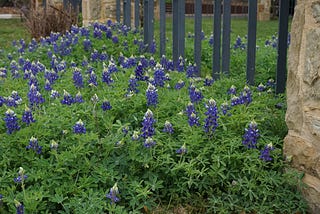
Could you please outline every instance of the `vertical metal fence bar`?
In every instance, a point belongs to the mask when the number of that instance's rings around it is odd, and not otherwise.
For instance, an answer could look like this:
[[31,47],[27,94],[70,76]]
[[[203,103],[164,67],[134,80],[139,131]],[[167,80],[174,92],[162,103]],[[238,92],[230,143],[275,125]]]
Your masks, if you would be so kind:
[[180,56],[184,58],[185,56],[184,51],[185,53],[185,0],[178,0],[179,7],[178,11],[179,21],[178,25],[179,49],[179,58]]
[[289,5],[289,1],[287,1],[281,0],[280,3],[279,25],[278,42],[278,52],[277,63],[276,84],[276,93],[284,93],[285,89],[286,82],[287,62],[287,57],[288,35],[288,27]]
[[131,0],[124,0],[123,6],[124,20],[123,24],[127,26],[127,27],[131,27]]
[[197,76],[200,76],[201,72],[201,40],[202,22],[202,1],[200,0],[195,0],[195,16],[194,27],[195,31],[194,48],[194,60],[196,64],[197,68]]
[[228,75],[229,74],[230,64],[230,42],[231,22],[231,0],[224,0],[223,9],[223,32],[222,51],[222,72],[223,72]]
[[160,57],[166,54],[166,21],[165,0],[161,0],[159,1],[160,7]]
[[221,44],[221,0],[215,0],[214,9],[214,41],[213,56],[213,60],[212,75],[213,79],[217,79],[219,78],[220,68],[220,60],[221,56],[220,52]]
[[179,23],[178,16],[178,0],[172,0],[172,27],[173,25],[172,34],[172,51],[173,61],[174,63],[178,62],[179,54],[179,45],[178,28]]
[[149,8],[148,25],[149,25],[148,30],[149,28],[148,33],[148,49],[150,53],[151,51],[154,35],[154,0],[149,0]]
[[247,64],[246,75],[247,83],[251,85],[255,84],[254,83],[255,68],[256,48],[256,39],[257,19],[257,1],[253,0],[252,1],[248,1],[249,5],[248,24],[248,39],[247,58]]
[[121,9],[120,0],[116,0],[116,20],[119,24],[120,22],[120,17]]
[[[149,0],[144,0],[144,11],[143,20],[144,18],[143,25],[144,40],[144,44],[147,45],[149,44],[149,30],[150,32],[149,26],[150,28],[149,21]],[[147,49],[149,48],[148,46]]]
[[139,29],[140,12],[140,8],[139,3],[140,5],[140,0],[134,0],[134,18],[135,16],[134,25],[135,29]]

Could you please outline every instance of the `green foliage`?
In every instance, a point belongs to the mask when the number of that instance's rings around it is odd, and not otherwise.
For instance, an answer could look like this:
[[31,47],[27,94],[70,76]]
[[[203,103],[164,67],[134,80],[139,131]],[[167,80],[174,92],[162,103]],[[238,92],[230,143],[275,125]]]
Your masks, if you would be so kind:
[[[139,81],[139,93],[128,94],[128,87],[130,76],[135,74],[136,65],[130,68],[120,67],[118,60],[119,56],[139,58],[138,46],[132,41],[141,39],[140,35],[130,31],[127,36],[121,30],[121,26],[115,25],[112,32],[119,37],[119,43],[115,44],[103,34],[102,39],[94,38],[92,27],[89,38],[93,45],[88,52],[83,49],[83,41],[87,38],[79,33],[70,33],[73,38],[78,37],[78,42],[71,46],[71,53],[64,55],[62,51],[70,46],[54,51],[51,43],[37,43],[35,50],[26,48],[24,55],[18,52],[20,44],[9,48],[0,55],[0,67],[7,69],[7,76],[0,79],[0,96],[9,97],[12,91],[17,91],[23,100],[17,107],[10,107],[4,103],[0,108],[0,114],[3,119],[9,107],[16,113],[21,129],[8,135],[5,119],[0,121],[0,169],[0,193],[3,197],[0,211],[11,213],[15,211],[14,199],[24,204],[26,213],[134,213],[158,211],[164,213],[179,207],[184,207],[194,213],[306,213],[307,206],[298,189],[301,181],[301,175],[285,170],[288,166],[282,156],[282,143],[287,130],[284,118],[286,108],[284,95],[274,96],[274,87],[268,85],[265,91],[258,91],[257,86],[249,86],[253,102],[234,106],[224,115],[219,107],[226,102],[230,105],[232,96],[227,93],[233,84],[237,89],[237,97],[245,89],[245,50],[232,49],[231,71],[229,77],[223,76],[210,86],[203,86],[203,78],[187,78],[185,72],[166,71],[170,77],[164,87],[158,87],[158,105],[148,107],[145,94],[148,85],[147,81]],[[49,50],[55,53],[57,63],[66,62],[67,68],[57,71],[58,77],[52,87],[62,95],[57,99],[50,98],[50,91],[44,90],[46,72],[42,71],[35,75],[45,102],[31,109],[36,122],[26,126],[21,120],[26,105],[28,105],[29,79],[24,77],[23,64],[19,68],[20,77],[14,78],[10,71],[12,60],[18,62],[20,57],[34,63],[40,62],[49,70],[53,69],[51,58],[47,56]],[[269,78],[274,78],[275,49],[260,44],[257,54],[257,67],[256,82],[266,84]],[[135,131],[141,134],[143,117],[149,108],[153,112],[156,146],[145,148],[143,139],[132,140]],[[200,126],[190,126],[185,111],[190,101],[188,87],[191,82],[200,90],[204,98],[201,102],[194,105],[199,117]],[[218,127],[210,135],[203,130],[207,110],[205,104],[211,98],[215,100],[219,110]],[[109,86],[101,80],[104,64],[108,65],[108,61],[95,60],[90,56],[95,49],[100,53],[107,52],[109,60],[115,60],[118,71],[110,74],[114,82]],[[256,149],[247,149],[242,143],[244,133],[250,121],[256,121],[260,135]],[[69,105],[61,104],[64,89],[74,97],[79,90],[85,102]],[[73,73],[72,62],[76,64],[83,75],[84,88],[76,88],[73,82]],[[204,74],[210,74],[211,47],[207,45],[203,53]],[[263,161],[260,157],[260,152],[267,144],[272,144],[274,148],[271,152],[272,161]],[[35,137],[42,148],[41,155],[27,148],[31,137]],[[73,127],[81,118],[87,133],[79,134],[74,133]],[[98,78],[98,86],[93,86],[88,84],[90,66]],[[13,182],[18,176],[19,167],[23,167],[24,173],[28,177],[19,183]],[[162,131],[167,120],[173,125],[174,132],[169,134]],[[112,108],[106,111],[101,110],[103,100],[109,100]],[[112,190],[120,200],[114,203],[107,196]],[[187,84],[180,91],[173,88],[181,80]],[[61,36],[56,42],[59,47],[69,36]],[[150,67],[146,71],[150,78],[154,76],[155,68]],[[178,155],[176,151],[185,144],[187,151]],[[88,59],[89,66],[81,66],[84,59]],[[99,99],[96,103],[91,100],[96,94]],[[129,43],[127,49],[122,45],[125,40]],[[52,148],[53,141],[59,145],[56,149]],[[148,61],[152,55],[148,53],[144,55]],[[157,55],[152,56],[159,62]],[[203,40],[204,44],[208,44],[208,40]],[[193,57],[187,54],[188,60]],[[12,59],[6,57],[10,53]]]

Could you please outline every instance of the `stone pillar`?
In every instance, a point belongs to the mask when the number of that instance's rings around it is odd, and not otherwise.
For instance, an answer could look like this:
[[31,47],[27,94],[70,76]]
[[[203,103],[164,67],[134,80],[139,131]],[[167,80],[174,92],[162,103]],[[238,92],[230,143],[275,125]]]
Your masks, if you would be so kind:
[[303,180],[307,187],[301,190],[308,201],[311,209],[311,213],[320,213],[320,53],[320,0],[298,0],[291,28],[291,43],[289,48],[288,61],[287,98],[287,105],[286,122],[289,130],[284,142],[284,154],[293,167],[305,173]]
[[266,21],[270,20],[270,14],[271,0],[259,0],[258,3],[258,10],[257,17],[258,15],[257,19],[260,21]]

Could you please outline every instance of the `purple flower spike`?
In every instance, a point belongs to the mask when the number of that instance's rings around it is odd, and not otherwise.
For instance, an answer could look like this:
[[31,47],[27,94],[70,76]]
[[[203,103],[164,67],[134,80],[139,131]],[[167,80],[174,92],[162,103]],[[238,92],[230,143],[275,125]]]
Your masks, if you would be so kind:
[[39,145],[38,142],[37,138],[31,137],[30,142],[29,140],[29,145],[25,148],[29,150],[30,149],[34,150],[37,154],[41,154],[42,150],[42,146]]
[[156,145],[156,141],[154,140],[150,137],[149,136],[146,140],[145,138],[145,141],[143,145],[145,146],[143,147],[149,148],[154,147],[152,146]]
[[257,123],[254,121],[253,121],[249,124],[248,128],[245,129],[245,134],[243,136],[243,142],[242,140],[243,145],[247,147],[249,149],[256,148],[257,141],[259,136],[259,131],[257,127]]
[[205,132],[211,134],[215,131],[218,126],[218,121],[217,123],[218,115],[218,108],[217,108],[215,100],[212,99],[211,98],[205,106],[207,110],[207,112],[205,112],[205,115],[207,115],[207,119],[206,117],[204,127]]
[[146,91],[147,105],[148,106],[156,106],[158,102],[158,97],[157,90],[155,86],[149,83],[148,87]]
[[86,133],[86,129],[84,125],[84,124],[81,119],[73,126],[73,130],[75,134],[84,134]]
[[153,117],[153,115],[152,111],[148,109],[143,119],[142,125],[142,127],[143,125],[141,133],[142,131],[141,137],[143,137],[145,139],[149,137],[151,137],[155,134],[155,130],[153,126],[156,121],[155,120]]
[[106,198],[111,199],[111,202],[109,203],[113,204],[119,202],[120,200],[117,196],[119,193],[118,186],[117,188],[117,184],[116,182],[112,188],[111,187],[109,192],[110,193],[106,194]]
[[186,144],[184,143],[180,148],[176,150],[176,153],[182,155],[186,154],[187,152]]
[[270,144],[266,145],[263,150],[260,151],[261,155],[260,154],[259,158],[266,162],[271,161],[272,161],[272,158],[270,156],[270,151],[274,150],[274,148],[271,142]]
[[164,127],[163,132],[170,133],[168,134],[173,134],[174,130],[172,124],[168,121],[166,121]]
[[7,132],[8,134],[12,134],[15,130],[16,131],[20,129],[20,127],[18,123],[18,119],[15,113],[15,112],[10,109],[8,109],[5,114],[5,118],[3,119],[5,122],[7,128]]
[[31,125],[29,124],[33,123],[37,121],[33,118],[32,112],[30,108],[26,107],[22,117],[22,121],[26,123],[27,125]]

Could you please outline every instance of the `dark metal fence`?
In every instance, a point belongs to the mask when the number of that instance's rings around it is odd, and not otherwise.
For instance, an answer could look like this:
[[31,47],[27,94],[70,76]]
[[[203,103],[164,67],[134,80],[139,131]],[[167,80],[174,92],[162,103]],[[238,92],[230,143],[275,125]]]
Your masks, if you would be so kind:
[[[212,56],[213,60],[212,69],[212,77],[218,79],[221,73],[228,74],[230,65],[230,42],[231,20],[231,0],[215,0],[213,9],[214,13],[213,20],[214,44]],[[287,0],[280,1],[279,8],[278,55],[277,60],[276,89],[276,93],[282,93],[285,91],[287,50],[288,26],[289,8],[291,4]],[[173,61],[176,65],[180,56],[185,57],[185,0],[172,0],[172,18],[173,22],[172,43],[172,53]],[[257,17],[257,1],[248,1],[248,38],[246,71],[247,77],[247,83],[253,85],[255,73],[256,41]],[[201,0],[194,0],[194,17],[195,21],[194,32],[194,61],[197,67],[198,75],[201,75],[201,28],[203,9]],[[154,38],[154,0],[143,0],[141,6],[144,12],[143,19],[144,41],[147,47],[152,47],[152,43]],[[159,0],[160,16],[160,56],[165,55],[166,39],[165,35],[166,11],[166,5],[165,0]],[[131,28],[131,0],[124,0],[122,4],[123,10],[120,9],[121,0],[117,0],[116,15],[117,22],[120,22],[121,12],[124,11],[123,18],[123,23]],[[135,28],[139,27],[140,7],[140,0],[132,0],[135,4],[134,17]],[[221,30],[221,22],[223,24]]]

